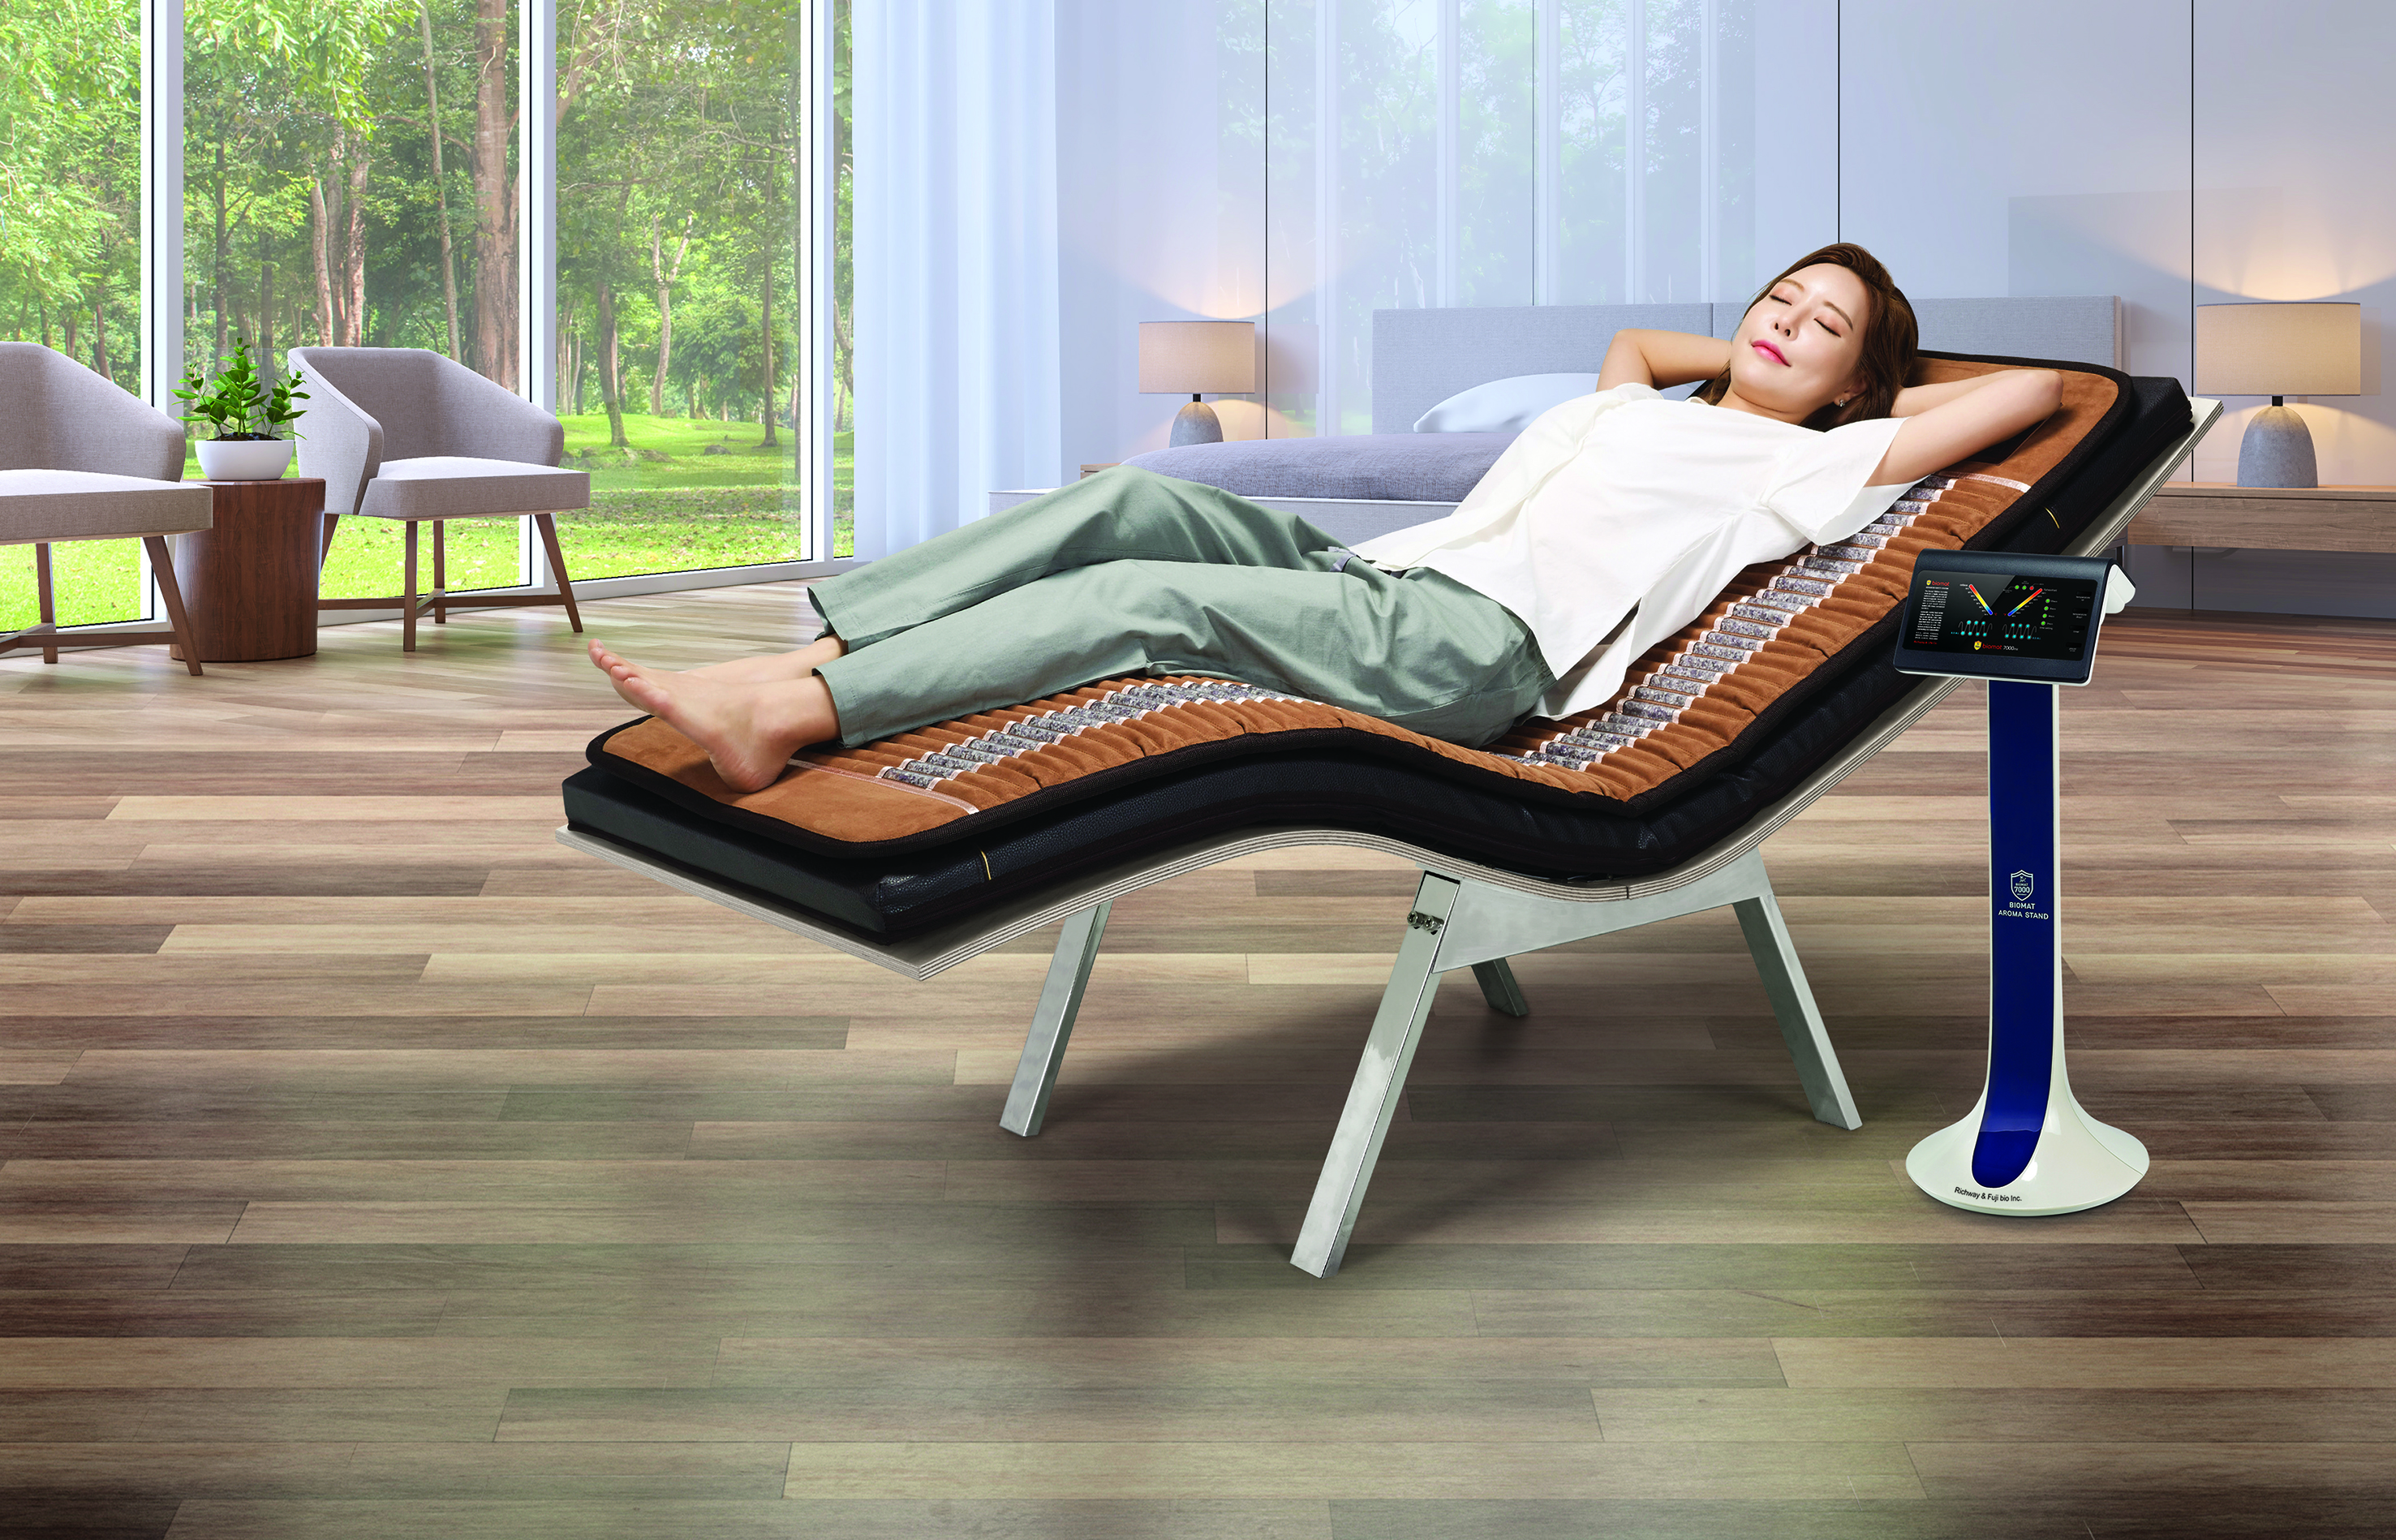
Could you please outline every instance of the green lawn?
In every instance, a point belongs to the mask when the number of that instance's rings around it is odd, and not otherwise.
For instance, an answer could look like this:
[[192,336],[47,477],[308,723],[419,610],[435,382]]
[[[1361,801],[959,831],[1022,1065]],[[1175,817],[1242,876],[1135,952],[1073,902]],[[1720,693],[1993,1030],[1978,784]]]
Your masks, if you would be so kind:
[[[785,432],[776,449],[764,448],[759,424],[627,415],[624,425],[634,451],[609,450],[605,415],[565,417],[566,465],[590,471],[593,506],[557,520],[568,568],[576,579],[796,560],[802,537],[792,440]],[[139,615],[135,541],[73,542],[54,547],[61,624],[85,624]],[[379,520],[347,519],[339,526],[319,589],[326,597],[359,597],[399,591],[403,529]],[[448,582],[453,590],[520,584],[516,524],[473,520],[448,526]],[[0,547],[0,631],[31,624],[37,616],[31,546]],[[832,555],[852,551],[847,493],[836,496]],[[849,433],[834,443],[838,475],[845,483],[852,464]],[[419,585],[431,586],[430,529],[420,536]],[[186,478],[200,477],[195,457],[186,460]]]

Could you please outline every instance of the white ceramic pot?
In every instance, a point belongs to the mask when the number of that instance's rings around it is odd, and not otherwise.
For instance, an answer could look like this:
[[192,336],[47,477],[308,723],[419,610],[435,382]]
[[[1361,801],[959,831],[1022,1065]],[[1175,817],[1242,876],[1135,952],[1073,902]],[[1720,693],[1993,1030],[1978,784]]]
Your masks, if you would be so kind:
[[239,481],[278,479],[283,476],[290,462],[295,444],[289,440],[235,440],[202,439],[196,442],[196,452],[204,478],[210,481]]

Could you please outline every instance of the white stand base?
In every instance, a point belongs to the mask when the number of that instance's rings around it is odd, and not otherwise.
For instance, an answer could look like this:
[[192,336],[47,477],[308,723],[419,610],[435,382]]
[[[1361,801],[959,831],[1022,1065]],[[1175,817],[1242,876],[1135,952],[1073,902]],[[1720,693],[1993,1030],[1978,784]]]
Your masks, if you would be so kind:
[[1923,1139],[1907,1157],[1906,1173],[1926,1194],[1950,1206],[1973,1212],[2027,1215],[2060,1215],[2096,1207],[2127,1194],[2149,1170],[2149,1155],[2139,1139],[2085,1114],[2066,1085],[2051,1099],[2033,1158],[2017,1179],[2002,1188],[1984,1189],[1974,1180],[1971,1164],[1985,1105],[1977,1105],[1966,1118]]
[[1991,894],[1990,1028],[1987,1081],[1969,1116],[1919,1142],[1906,1160],[1908,1176],[1940,1203],[1973,1212],[2016,1215],[2060,1215],[2096,1207],[2128,1193],[2150,1169],[2147,1151],[2136,1137],[2087,1116],[2074,1098],[2067,1072],[2059,921],[2060,788],[2056,685],[1997,678],[1988,685]]

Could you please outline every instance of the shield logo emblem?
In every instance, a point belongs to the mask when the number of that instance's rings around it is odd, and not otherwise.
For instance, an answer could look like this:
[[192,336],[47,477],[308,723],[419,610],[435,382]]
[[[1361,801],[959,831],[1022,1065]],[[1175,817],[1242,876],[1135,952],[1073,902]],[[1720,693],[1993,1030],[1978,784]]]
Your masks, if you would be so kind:
[[2034,891],[2035,882],[2033,875],[2026,870],[2017,870],[2011,875],[2011,893],[2017,901],[2028,901]]

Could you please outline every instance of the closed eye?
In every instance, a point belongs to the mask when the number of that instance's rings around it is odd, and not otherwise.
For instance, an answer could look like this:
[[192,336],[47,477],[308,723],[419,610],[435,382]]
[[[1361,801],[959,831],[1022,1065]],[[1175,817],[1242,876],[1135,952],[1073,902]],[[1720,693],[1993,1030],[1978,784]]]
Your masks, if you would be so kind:
[[[1792,305],[1793,301],[1777,292],[1768,293],[1766,299],[1787,305]],[[1817,321],[1826,332],[1834,337],[1839,337],[1843,335],[1834,328],[1830,326],[1826,321],[1817,316]]]

